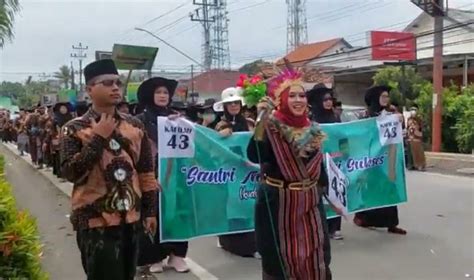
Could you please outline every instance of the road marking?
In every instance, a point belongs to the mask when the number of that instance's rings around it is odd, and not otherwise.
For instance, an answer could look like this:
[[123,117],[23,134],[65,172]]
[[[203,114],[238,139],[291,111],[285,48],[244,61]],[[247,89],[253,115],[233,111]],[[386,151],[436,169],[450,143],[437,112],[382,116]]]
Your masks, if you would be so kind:
[[217,277],[213,275],[201,266],[189,258],[185,258],[187,264],[190,269],[191,272],[201,280],[218,280],[218,278]]
[[[187,264],[190,269],[191,273],[195,275],[199,280],[218,280],[218,278],[190,258],[185,258]],[[13,144],[7,143],[2,143],[2,145],[12,152],[16,157],[22,159],[32,167],[35,168],[32,162],[25,157],[22,157],[17,154],[17,149]],[[40,172],[41,176],[42,175],[48,180],[57,188],[62,192],[69,197],[71,197],[71,192],[67,192],[67,188],[60,187],[58,183],[48,176]],[[30,155],[27,152],[26,155]]]

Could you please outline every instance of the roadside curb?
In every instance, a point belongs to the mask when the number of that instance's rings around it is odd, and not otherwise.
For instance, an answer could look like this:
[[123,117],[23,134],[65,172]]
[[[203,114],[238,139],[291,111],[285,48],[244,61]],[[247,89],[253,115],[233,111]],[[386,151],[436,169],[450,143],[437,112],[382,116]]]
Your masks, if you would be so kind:
[[[58,189],[63,193],[69,198],[71,197],[73,186],[73,184],[68,182],[60,182],[58,178],[49,171],[44,169],[38,170],[34,165],[29,157],[29,154],[25,154],[25,157],[20,156],[17,149],[15,145],[7,143],[0,143],[1,147],[6,150],[17,160],[22,160],[27,163],[30,168],[35,172],[41,175],[51,184]],[[185,259],[190,269],[190,272],[200,280],[218,280],[218,278],[203,267],[191,259],[192,258],[187,257]]]
[[73,184],[68,182],[62,182],[57,178],[49,171],[44,169],[40,170],[36,168],[29,157],[29,153],[24,157],[20,156],[15,146],[11,144],[5,143],[1,143],[2,147],[10,152],[14,156],[16,160],[20,159],[27,163],[30,168],[35,172],[41,175],[51,183],[55,187],[58,189],[68,197],[70,198],[72,193]]

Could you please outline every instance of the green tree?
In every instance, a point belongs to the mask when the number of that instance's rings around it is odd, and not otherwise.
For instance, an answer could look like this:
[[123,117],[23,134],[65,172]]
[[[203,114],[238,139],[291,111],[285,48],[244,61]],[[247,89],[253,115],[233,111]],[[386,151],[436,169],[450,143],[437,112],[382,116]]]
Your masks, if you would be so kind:
[[[448,152],[459,152],[470,153],[474,147],[474,126],[472,125],[474,118],[474,84],[472,84],[461,91],[455,84],[443,90],[442,99],[443,108],[442,121],[442,150]],[[432,123],[432,99],[433,89],[430,83],[421,91],[418,97],[415,101],[419,107],[419,112],[424,122],[423,129],[425,142],[431,143]]]
[[10,97],[14,103],[21,95],[25,94],[25,87],[21,83],[15,82],[3,81],[0,85],[0,96]]
[[2,0],[0,3],[0,48],[3,48],[4,44],[8,41],[12,40],[14,36],[13,30],[13,26],[15,15],[19,12],[20,8],[19,1],[17,0]]
[[65,65],[64,65],[60,67],[59,71],[54,73],[54,77],[58,79],[64,84],[64,88],[69,88],[69,83],[71,79],[71,71],[69,67]]
[[429,82],[425,80],[417,73],[413,67],[406,67],[404,72],[401,67],[396,66],[392,66],[378,70],[376,74],[373,78],[375,85],[387,85],[392,88],[391,95],[391,100],[398,103],[401,106],[410,106],[413,104],[413,100],[417,98],[421,90],[429,84]]
[[271,66],[272,64],[261,59],[260,59],[244,65],[240,68],[239,67],[239,72],[244,74],[253,75],[257,74],[258,73],[262,70],[262,67]]

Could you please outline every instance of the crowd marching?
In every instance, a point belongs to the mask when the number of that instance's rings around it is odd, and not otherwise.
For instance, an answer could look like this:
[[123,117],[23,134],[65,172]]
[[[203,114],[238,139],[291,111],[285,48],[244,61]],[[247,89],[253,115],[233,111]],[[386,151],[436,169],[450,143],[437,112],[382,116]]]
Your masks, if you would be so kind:
[[[178,81],[157,77],[143,81],[138,90],[138,104],[129,104],[123,101],[120,78],[112,60],[99,60],[88,65],[84,70],[87,91],[93,103],[58,103],[53,106],[20,109],[17,119],[11,119],[10,112],[4,110],[0,112],[0,137],[3,142],[16,143],[21,156],[29,155],[38,169],[48,168],[58,177],[73,183],[71,223],[77,232],[77,241],[81,254],[83,267],[89,279],[133,279],[136,273],[145,278],[162,271],[165,265],[181,273],[189,271],[185,259],[188,248],[188,242],[160,243],[157,231],[157,193],[162,190],[157,178],[157,116],[163,116],[171,119],[182,117],[217,131],[225,138],[238,131],[256,131],[247,150],[248,159],[261,165],[262,180],[257,193],[255,213],[255,232],[219,236],[217,242],[222,249],[239,256],[261,258],[263,279],[331,279],[330,262],[330,239],[343,239],[341,232],[341,217],[327,220],[322,200],[328,181],[322,159],[321,144],[323,136],[318,124],[341,122],[342,104],[335,99],[333,90],[320,83],[306,92],[298,71],[289,68],[268,81],[267,95],[256,107],[247,108],[238,87],[229,88],[223,91],[220,101],[209,100],[195,104],[173,101],[173,95],[178,85]],[[365,93],[366,117],[374,117],[385,114],[399,114],[405,125],[406,166],[411,169],[424,170],[426,166],[422,143],[422,123],[413,107],[406,121],[390,101],[390,87],[373,86]],[[356,213],[354,223],[360,227],[386,227],[389,233],[407,234],[399,225],[397,206]],[[239,224],[239,218],[229,222]],[[262,114],[263,121],[257,119]]]

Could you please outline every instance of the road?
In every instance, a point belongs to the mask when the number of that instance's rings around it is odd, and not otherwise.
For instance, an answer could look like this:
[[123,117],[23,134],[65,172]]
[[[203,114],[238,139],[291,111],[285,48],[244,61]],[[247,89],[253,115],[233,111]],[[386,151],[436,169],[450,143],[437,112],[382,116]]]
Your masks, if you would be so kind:
[[[399,206],[401,226],[409,231],[407,236],[391,235],[382,230],[361,229],[348,222],[343,223],[344,241],[332,241],[332,246],[334,279],[415,279],[472,279],[474,272],[474,183],[473,178],[442,175],[430,173],[409,172],[407,178],[409,202]],[[84,279],[74,235],[66,216],[69,212],[68,197],[46,178],[43,172],[36,171],[24,160],[14,154],[0,145],[0,152],[6,156],[6,168],[7,178],[11,183],[19,206],[28,210],[37,218],[42,241],[45,245],[44,265],[53,280],[68,279]],[[216,279],[233,280],[247,280],[260,279],[261,272],[258,260],[233,256],[216,247],[216,239],[211,237],[191,240],[189,256],[197,266],[193,266],[193,273],[179,275],[169,270],[158,276],[160,280]]]

